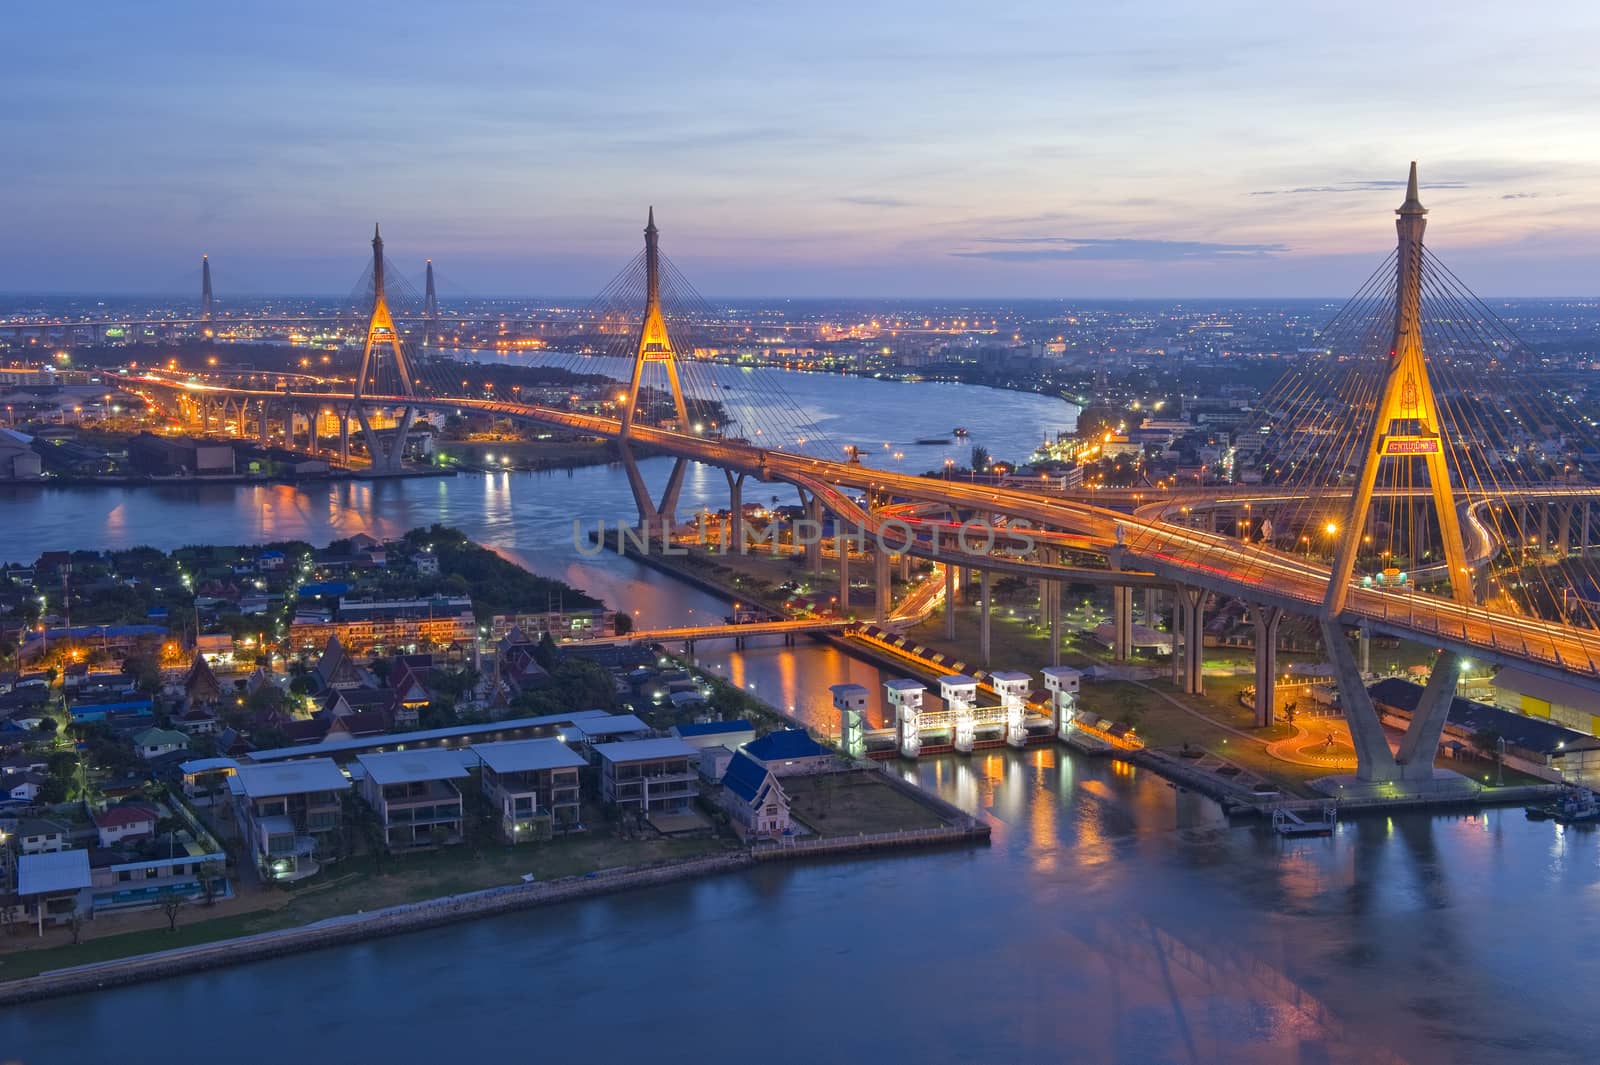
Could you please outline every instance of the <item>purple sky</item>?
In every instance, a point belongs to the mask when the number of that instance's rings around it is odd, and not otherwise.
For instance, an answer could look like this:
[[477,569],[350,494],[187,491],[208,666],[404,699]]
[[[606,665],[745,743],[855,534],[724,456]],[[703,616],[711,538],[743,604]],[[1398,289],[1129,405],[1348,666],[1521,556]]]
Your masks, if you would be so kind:
[[1389,249],[1407,161],[1420,160],[1431,246],[1484,295],[1588,295],[1600,287],[1600,63],[1600,4],[1178,4],[848,4],[279,2],[263,5],[154,0],[137,4],[22,4],[7,12],[0,90],[6,208],[0,290],[129,292],[186,289],[202,252],[211,253],[219,292],[348,292],[360,274],[373,221],[382,221],[390,257],[419,285],[423,257],[434,257],[445,290],[484,295],[590,296],[637,251],[646,205],[654,203],[666,252],[707,296],[1337,296],[1351,293]]

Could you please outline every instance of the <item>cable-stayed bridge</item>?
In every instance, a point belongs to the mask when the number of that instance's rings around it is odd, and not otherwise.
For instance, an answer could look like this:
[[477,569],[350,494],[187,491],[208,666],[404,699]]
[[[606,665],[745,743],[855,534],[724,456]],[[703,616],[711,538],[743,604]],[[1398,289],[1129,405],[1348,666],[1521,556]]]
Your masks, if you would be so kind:
[[[1201,690],[1204,622],[1209,602],[1220,596],[1248,603],[1257,634],[1257,721],[1271,721],[1277,628],[1286,614],[1315,619],[1334,667],[1360,765],[1355,785],[1423,792],[1452,786],[1432,767],[1462,656],[1515,665],[1550,676],[1600,682],[1600,629],[1579,586],[1590,580],[1590,489],[1554,469],[1562,446],[1582,432],[1582,416],[1516,392],[1517,340],[1423,246],[1424,215],[1413,165],[1406,201],[1397,212],[1398,247],[1324,333],[1325,350],[1268,394],[1250,439],[1268,449],[1273,484],[1215,491],[1143,491],[1115,499],[1085,498],[874,469],[813,432],[814,421],[779,394],[762,397],[763,416],[715,424],[744,398],[705,387],[688,334],[715,315],[662,255],[652,211],[641,255],[601,294],[593,353],[625,356],[632,371],[606,412],[473,393],[452,364],[413,366],[386,303],[381,240],[376,235],[366,342],[355,378],[273,388],[152,372],[121,375],[124,387],[243,434],[253,420],[265,440],[272,411],[333,407],[341,413],[340,451],[348,454],[355,421],[376,474],[403,470],[406,431],[420,411],[477,411],[618,442],[645,536],[668,536],[688,462],[725,470],[735,524],[747,481],[792,484],[819,532],[827,515],[836,537],[870,543],[880,619],[887,617],[891,558],[916,555],[943,562],[948,593],[964,571],[981,583],[979,659],[987,660],[991,573],[1038,578],[1058,654],[1061,585],[1083,581],[1112,588],[1118,655],[1126,654],[1134,588],[1157,589],[1175,603],[1174,678],[1189,693]],[[1390,750],[1347,632],[1352,628],[1420,640],[1440,649],[1431,678],[1398,751]],[[665,484],[651,488],[634,457],[636,447],[672,458]],[[1563,558],[1530,557],[1530,541],[1547,553],[1552,512]],[[368,416],[378,410],[399,426],[385,437]],[[849,552],[839,551],[841,588],[848,588]]]

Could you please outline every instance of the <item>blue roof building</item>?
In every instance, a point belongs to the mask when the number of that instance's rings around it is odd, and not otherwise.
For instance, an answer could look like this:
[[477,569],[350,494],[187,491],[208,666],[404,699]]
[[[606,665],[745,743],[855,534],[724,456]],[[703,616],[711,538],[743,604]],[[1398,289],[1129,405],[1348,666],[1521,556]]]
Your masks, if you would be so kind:
[[671,731],[672,735],[701,750],[722,746],[732,751],[756,739],[754,726],[747,720],[733,720],[676,725]]
[[764,765],[743,750],[734,755],[723,778],[723,788],[718,800],[745,837],[777,838],[791,832],[790,801],[777,777]]
[[785,729],[770,733],[745,745],[742,750],[780,775],[789,772],[801,772],[819,769],[832,764],[834,759],[833,752],[813,739],[805,729]]

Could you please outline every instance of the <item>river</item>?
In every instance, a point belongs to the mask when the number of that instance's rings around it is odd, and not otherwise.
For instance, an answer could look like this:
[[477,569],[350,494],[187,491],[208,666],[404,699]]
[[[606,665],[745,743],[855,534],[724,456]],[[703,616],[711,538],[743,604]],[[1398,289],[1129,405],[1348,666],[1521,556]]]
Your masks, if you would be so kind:
[[[777,867],[513,915],[241,967],[14,1008],[0,1015],[0,1062],[164,1062],[197,1054],[243,1065],[289,1061],[443,1062],[469,1053],[513,1059],[808,1062],[867,1059],[928,1062],[1592,1062],[1600,1029],[1583,991],[1594,975],[1600,852],[1596,835],[1526,821],[1517,809],[1446,818],[1420,814],[1346,822],[1332,839],[1285,843],[1257,826],[1228,827],[1213,803],[1124,764],[1083,760],[1061,749],[933,759],[901,770],[995,825],[991,847]],[[551,474],[498,474],[372,484],[96,489],[11,488],[0,494],[0,557],[27,561],[46,548],[330,538],[364,530],[386,535],[435,520],[455,525],[540,572],[565,578],[654,626],[725,612],[725,604],[615,555],[585,558],[572,547],[572,518],[629,518],[632,506],[619,471],[598,468]],[[1059,400],[963,387],[785,374],[787,384],[850,425],[965,426],[997,456],[1016,457],[1073,416]],[[878,670],[825,647],[713,649],[703,659],[825,729],[832,725],[827,686],[847,679],[876,687]],[[896,447],[930,430],[913,429],[889,438],[910,468],[935,468],[960,450]],[[721,473],[692,470],[685,504],[726,505]]]

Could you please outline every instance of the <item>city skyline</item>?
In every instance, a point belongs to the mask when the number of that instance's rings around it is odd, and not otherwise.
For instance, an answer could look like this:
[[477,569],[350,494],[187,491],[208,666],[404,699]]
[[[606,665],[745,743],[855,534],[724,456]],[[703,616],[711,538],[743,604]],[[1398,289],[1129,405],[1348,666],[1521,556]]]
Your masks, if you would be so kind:
[[[946,11],[899,5],[867,12],[631,11],[621,15],[490,7],[442,21],[409,4],[284,14],[275,24],[199,4],[165,3],[155,12],[18,13],[19,33],[70,40],[94,65],[31,49],[0,75],[16,105],[3,120],[13,153],[13,254],[0,264],[0,291],[117,293],[180,291],[202,252],[213,256],[219,295],[346,291],[358,278],[372,221],[383,221],[392,257],[413,275],[432,256],[449,296],[577,296],[596,291],[632,256],[647,205],[655,204],[667,254],[711,297],[1142,298],[1327,297],[1349,292],[1382,261],[1409,159],[1419,159],[1432,243],[1478,291],[1495,296],[1585,296],[1600,260],[1600,199],[1587,190],[1600,164],[1584,118],[1600,87],[1580,55],[1588,9],[1509,24],[1487,4],[1408,17],[1372,5],[1328,14],[1237,7],[1202,17],[1154,4],[1139,19],[1026,7],[976,24]],[[1410,62],[1390,62],[1403,35],[1420,42]]]

